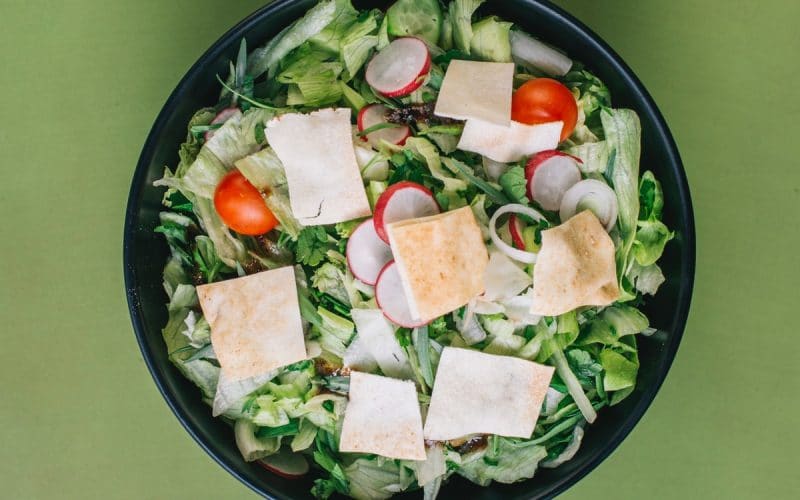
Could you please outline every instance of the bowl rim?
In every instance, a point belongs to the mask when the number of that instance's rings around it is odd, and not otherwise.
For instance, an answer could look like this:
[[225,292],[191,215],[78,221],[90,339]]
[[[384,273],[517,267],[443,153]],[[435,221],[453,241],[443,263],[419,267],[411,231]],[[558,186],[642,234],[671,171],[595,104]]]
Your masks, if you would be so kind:
[[[666,163],[676,166],[677,197],[684,213],[686,230],[682,233],[683,243],[680,255],[685,271],[679,287],[684,291],[674,310],[675,330],[667,344],[663,370],[657,374],[647,394],[635,405],[604,447],[575,472],[557,479],[544,495],[551,498],[565,491],[592,471],[615,450],[634,428],[652,403],[670,370],[685,330],[693,293],[696,262],[696,242],[694,212],[686,173],[674,139],[662,114],[649,93],[634,72],[612,48],[596,33],[576,18],[548,0],[521,0],[529,5],[543,10],[572,32],[580,34],[587,42],[604,55],[612,67],[612,71],[622,77],[627,87],[641,99],[644,108],[653,118],[654,133],[665,140]],[[201,448],[221,467],[257,494],[269,498],[279,498],[278,493],[264,491],[238,471],[236,466],[217,455],[201,437],[191,422],[189,412],[178,404],[177,400],[169,390],[164,377],[147,351],[149,345],[139,308],[132,254],[137,215],[140,207],[138,201],[156,144],[167,122],[193,75],[202,67],[220,58],[227,40],[241,38],[264,18],[289,6],[297,0],[275,0],[253,12],[223,34],[209,47],[185,73],[160,110],[144,144],[133,175],[126,208],[123,239],[123,271],[127,302],[133,328],[143,359],[160,393],[183,427]]]

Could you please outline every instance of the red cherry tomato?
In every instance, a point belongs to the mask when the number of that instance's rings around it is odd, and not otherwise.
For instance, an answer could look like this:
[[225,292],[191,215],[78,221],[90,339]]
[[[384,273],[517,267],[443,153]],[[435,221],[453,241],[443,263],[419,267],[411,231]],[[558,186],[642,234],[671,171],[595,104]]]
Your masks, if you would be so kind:
[[563,121],[563,127],[560,139],[562,141],[569,137],[574,129],[577,121],[578,112],[576,100],[570,90],[558,81],[548,78],[537,78],[524,83],[512,96],[512,120],[530,125],[558,121]]
[[223,222],[229,227],[238,233],[246,235],[260,235],[268,232],[278,225],[278,221],[266,205],[261,194],[237,169],[225,175],[215,190],[214,199],[215,208]]

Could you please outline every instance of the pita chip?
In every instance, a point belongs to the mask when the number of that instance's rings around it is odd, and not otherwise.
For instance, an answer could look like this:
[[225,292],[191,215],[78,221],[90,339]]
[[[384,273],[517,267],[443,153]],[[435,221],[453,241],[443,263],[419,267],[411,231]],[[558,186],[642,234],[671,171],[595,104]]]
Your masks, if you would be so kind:
[[432,216],[396,222],[388,225],[389,240],[412,315],[421,320],[430,320],[459,308],[484,291],[484,273],[488,263],[488,254],[478,225],[469,206]]
[[448,66],[434,110],[434,115],[461,120],[478,119],[501,126],[508,127],[511,121],[511,109],[513,86],[514,63],[485,62],[461,60],[452,60]]
[[585,210],[559,226],[542,232],[542,245],[534,269],[534,280],[532,313],[545,316],[556,316],[570,311],[582,306],[602,306],[611,304],[620,297],[616,272],[615,251],[613,242],[595,215],[590,210]]
[[390,458],[410,460],[426,460],[426,454],[422,431],[422,420],[414,382],[403,381],[381,376],[356,372],[352,372],[350,378],[349,401],[345,411],[340,440],[340,451],[345,452],[372,453]]
[[468,349],[445,347],[438,368],[424,429],[424,439],[440,441],[455,439],[478,433],[530,439],[555,368],[518,358],[488,354]]
[[292,265],[235,279],[198,286],[197,293],[203,313],[211,328],[211,341],[223,372],[229,381],[239,381],[266,374],[273,370],[307,358],[298,300],[294,270]]
[[271,120],[266,124],[265,135],[270,145],[284,166],[288,185],[291,208],[294,216],[304,225],[323,225],[352,220],[370,215],[371,211],[355,155],[350,122],[351,110],[346,108],[334,109],[329,108],[307,114],[287,113]]

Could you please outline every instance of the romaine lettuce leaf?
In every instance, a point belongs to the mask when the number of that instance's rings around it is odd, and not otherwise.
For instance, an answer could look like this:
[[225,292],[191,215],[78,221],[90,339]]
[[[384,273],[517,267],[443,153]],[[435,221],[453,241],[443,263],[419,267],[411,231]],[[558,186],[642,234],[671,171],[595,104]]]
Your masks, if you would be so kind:
[[512,483],[533,477],[541,460],[547,456],[546,449],[529,441],[495,436],[489,436],[490,443],[483,454],[462,465],[456,472],[471,481],[482,486],[487,486],[493,481],[504,483]]
[[472,25],[473,36],[470,41],[470,46],[471,54],[483,60],[498,62],[511,62],[511,46],[509,36],[512,23],[500,21],[498,17],[492,16],[483,19]]
[[621,240],[616,252],[617,272],[620,282],[624,276],[630,253],[635,237],[639,212],[639,165],[641,146],[641,126],[638,117],[634,111],[629,109],[602,109],[601,118],[606,139],[613,150],[613,160],[605,174],[612,184],[618,200],[618,216],[617,223]]
[[301,18],[277,35],[262,47],[255,49],[248,57],[247,73],[256,79],[267,71],[272,76],[280,61],[293,50],[319,33],[329,25],[339,16],[348,11],[347,7],[352,8],[349,1],[333,0],[323,0],[311,9]]
[[485,0],[453,0],[449,6],[449,14],[453,30],[453,44],[456,48],[469,56],[471,49],[471,42],[473,37],[472,18],[473,14]]
[[657,264],[652,264],[648,266],[641,266],[638,262],[634,260],[625,276],[633,285],[635,289],[643,294],[655,295],[659,287],[665,282],[665,278],[660,268]]

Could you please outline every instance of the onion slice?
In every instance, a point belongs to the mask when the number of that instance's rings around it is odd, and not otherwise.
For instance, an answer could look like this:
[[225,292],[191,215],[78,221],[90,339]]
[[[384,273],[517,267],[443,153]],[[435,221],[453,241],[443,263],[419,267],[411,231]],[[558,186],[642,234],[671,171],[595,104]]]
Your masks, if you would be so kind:
[[546,220],[539,212],[534,209],[521,204],[509,204],[503,206],[496,211],[489,222],[489,230],[491,239],[497,248],[512,259],[528,264],[536,262],[537,253],[517,249],[507,243],[501,239],[497,232],[497,222],[500,216],[509,213],[525,215],[537,221]]
[[563,196],[559,213],[562,223],[567,221],[577,213],[587,209],[591,210],[597,217],[608,232],[613,228],[616,222],[618,213],[618,205],[616,193],[608,185],[601,181],[593,179],[587,179],[574,184]]

